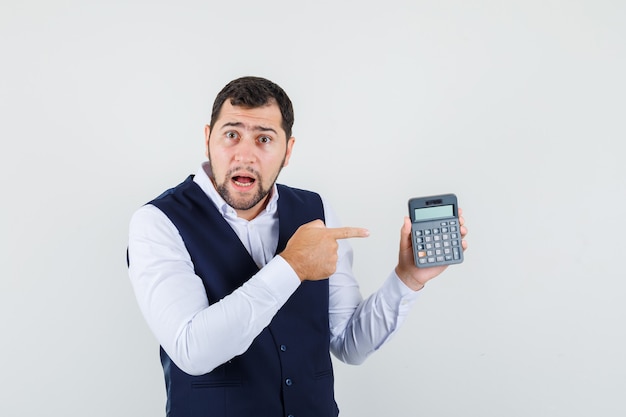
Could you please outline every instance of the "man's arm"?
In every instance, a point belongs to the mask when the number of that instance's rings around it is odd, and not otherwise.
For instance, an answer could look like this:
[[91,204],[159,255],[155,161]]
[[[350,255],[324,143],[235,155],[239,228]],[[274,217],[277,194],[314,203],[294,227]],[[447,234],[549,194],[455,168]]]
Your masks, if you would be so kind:
[[179,368],[192,375],[199,375],[209,372],[221,364],[246,351],[254,339],[269,323],[279,309],[299,286],[300,280],[288,263],[280,257],[276,257],[240,288],[220,301],[209,306],[204,286],[200,277],[196,276],[190,257],[176,228],[160,210],[148,204],[140,209],[131,218],[129,233],[129,274],[140,309],[157,340]]
[[[378,349],[394,335],[405,319],[411,307],[418,298],[418,292],[428,280],[440,274],[445,268],[433,269],[421,269],[414,266],[410,235],[410,221],[407,227],[406,220],[401,232],[398,264],[385,281],[379,290],[370,295],[367,299],[363,300],[355,277],[352,271],[352,249],[347,241],[340,242],[338,253],[339,258],[336,271],[330,278],[330,306],[331,348],[334,355],[343,362],[354,364],[360,364],[372,353]],[[329,227],[337,227],[339,223],[338,218],[325,201],[326,222]],[[461,231],[463,236],[468,232],[463,226]],[[464,250],[468,243],[463,242]]]

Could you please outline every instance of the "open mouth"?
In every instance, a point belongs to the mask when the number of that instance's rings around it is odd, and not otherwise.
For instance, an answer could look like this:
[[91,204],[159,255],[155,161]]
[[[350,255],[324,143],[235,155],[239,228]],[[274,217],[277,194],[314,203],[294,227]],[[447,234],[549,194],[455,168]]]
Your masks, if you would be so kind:
[[236,186],[247,188],[245,187],[250,187],[254,184],[256,180],[254,178],[246,176],[233,176],[232,180]]

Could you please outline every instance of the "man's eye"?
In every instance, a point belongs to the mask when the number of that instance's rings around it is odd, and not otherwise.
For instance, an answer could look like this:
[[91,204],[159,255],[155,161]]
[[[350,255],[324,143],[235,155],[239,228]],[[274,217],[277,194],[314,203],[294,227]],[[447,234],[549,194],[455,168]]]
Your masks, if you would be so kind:
[[270,137],[266,136],[262,136],[258,138],[259,142],[263,144],[267,144],[271,142],[273,140]]
[[236,139],[238,136],[236,132],[227,132],[226,135],[227,138],[230,139]]

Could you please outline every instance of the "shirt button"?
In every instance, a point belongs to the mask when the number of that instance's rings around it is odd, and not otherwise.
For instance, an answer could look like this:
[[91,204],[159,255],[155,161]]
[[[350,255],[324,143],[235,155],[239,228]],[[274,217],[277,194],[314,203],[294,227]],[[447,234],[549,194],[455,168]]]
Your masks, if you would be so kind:
[[293,382],[290,378],[288,378],[285,380],[285,384],[288,386],[292,386]]
[[286,345],[280,345],[280,350],[283,352],[285,352],[287,349]]

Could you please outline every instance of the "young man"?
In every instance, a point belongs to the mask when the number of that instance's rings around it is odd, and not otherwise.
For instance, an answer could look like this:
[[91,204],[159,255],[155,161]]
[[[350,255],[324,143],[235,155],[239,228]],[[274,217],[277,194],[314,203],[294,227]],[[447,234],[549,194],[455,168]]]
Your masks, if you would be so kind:
[[[334,399],[331,353],[346,363],[360,364],[394,334],[424,283],[440,274],[445,267],[415,268],[413,258],[408,217],[401,230],[398,264],[379,290],[364,301],[352,272],[352,251],[346,239],[368,236],[366,229],[340,226],[330,206],[316,193],[275,184],[281,169],[288,165],[295,141],[291,131],[294,119],[291,101],[279,86],[261,77],[243,77],[228,83],[215,99],[210,125],[205,127],[207,160],[194,175],[137,210],[130,222],[129,249],[129,274],[141,311],[160,344],[167,394],[168,417],[208,416],[338,416],[338,409]],[[467,233],[461,217],[461,236]]]

